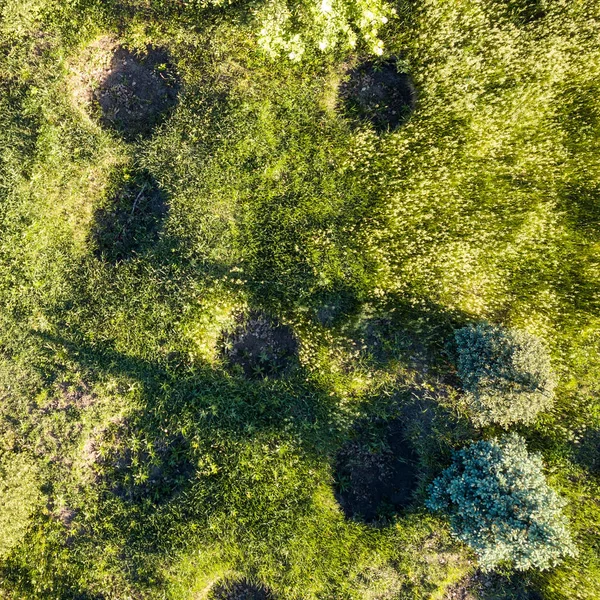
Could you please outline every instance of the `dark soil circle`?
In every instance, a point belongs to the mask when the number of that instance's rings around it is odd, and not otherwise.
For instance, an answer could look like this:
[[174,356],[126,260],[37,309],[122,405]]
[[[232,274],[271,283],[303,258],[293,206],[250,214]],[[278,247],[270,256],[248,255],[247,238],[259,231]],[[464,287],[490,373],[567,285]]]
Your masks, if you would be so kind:
[[147,47],[145,52],[135,53],[121,46],[117,46],[112,57],[109,69],[105,72],[93,94],[101,112],[100,121],[103,126],[117,131],[127,139],[149,136],[157,125],[161,123],[177,103],[180,86],[180,81],[170,61],[167,51],[161,48]]
[[96,211],[94,224],[91,234],[95,254],[97,258],[114,264],[128,259],[146,250],[157,242],[168,207],[165,195],[151,174],[143,171],[131,176],[126,174],[111,194],[106,204]]
[[254,584],[245,579],[235,581],[227,581],[217,584],[212,590],[209,596],[210,600],[273,600],[273,597],[269,590],[263,586]]
[[392,420],[374,433],[367,422],[357,428],[357,437],[345,445],[338,454],[335,467],[336,497],[347,518],[361,520],[368,523],[372,523],[401,510],[411,503],[413,493],[417,486],[417,455],[405,440],[402,423]]
[[385,62],[366,61],[349,70],[339,89],[339,94],[346,112],[350,117],[362,122],[369,122],[377,132],[393,131],[406,121],[415,107],[416,101],[416,90],[410,75],[398,72],[396,60],[389,60]]
[[281,376],[293,366],[298,352],[298,342],[291,328],[280,323],[274,318],[260,311],[252,311],[248,314],[238,316],[236,328],[232,331],[224,334],[221,344],[221,353],[229,364],[240,367],[247,378],[252,379]]
[[103,455],[99,478],[113,494],[125,501],[136,503],[149,502],[157,506],[166,503],[186,488],[194,480],[195,468],[190,456],[189,442],[180,434],[168,439],[155,439],[151,448],[133,450],[128,439],[119,437],[119,430],[113,433],[112,444]]

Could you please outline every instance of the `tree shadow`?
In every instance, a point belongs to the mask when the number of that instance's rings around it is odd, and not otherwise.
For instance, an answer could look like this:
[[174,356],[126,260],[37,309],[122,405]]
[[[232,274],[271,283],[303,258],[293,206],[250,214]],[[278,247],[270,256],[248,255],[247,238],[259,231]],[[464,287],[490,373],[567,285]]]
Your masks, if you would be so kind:
[[504,9],[511,20],[517,25],[529,25],[543,18],[547,15],[547,0],[506,0]]
[[116,175],[118,179],[104,205],[96,211],[94,224],[90,235],[96,258],[114,264],[127,260],[150,249],[158,242],[168,211],[168,202],[164,192],[149,171],[141,170],[131,174],[127,171]]
[[[48,351],[65,353],[85,372],[108,374],[134,381],[139,386],[141,406],[131,414],[113,420],[95,431],[83,448],[90,459],[90,485],[100,491],[101,504],[99,510],[104,519],[129,522],[125,547],[128,556],[157,556],[162,550],[162,540],[168,537],[168,529],[174,526],[172,519],[181,525],[203,522],[212,511],[228,509],[221,497],[222,478],[230,475],[220,473],[220,452],[228,453],[254,439],[292,438],[300,443],[297,449],[308,463],[322,463],[334,446],[337,433],[331,431],[329,414],[334,407],[327,391],[316,386],[302,369],[283,380],[270,379],[249,381],[243,376],[235,377],[205,364],[181,364],[177,361],[149,361],[126,355],[107,344],[94,346],[77,343],[65,337],[37,333]],[[96,532],[99,538],[112,535],[110,526],[106,533]],[[185,544],[186,537],[183,533],[178,543]],[[305,500],[307,507],[311,502],[308,495]],[[132,569],[138,568],[132,557]]]
[[340,87],[339,94],[346,113],[352,118],[356,119],[360,122],[369,122],[378,133],[393,131],[402,125],[410,116],[416,107],[417,93],[413,81],[409,74],[399,72],[395,58],[384,61],[367,60],[350,69]]
[[396,297],[391,304],[381,306],[345,330],[360,351],[360,362],[376,372],[385,372],[391,379],[386,393],[380,397],[367,397],[361,404],[360,411],[365,417],[356,422],[349,439],[338,451],[334,466],[337,497],[342,509],[348,518],[357,518],[371,524],[385,524],[412,507],[411,503],[424,495],[426,485],[439,471],[439,466],[450,463],[453,450],[479,435],[466,416],[459,411],[460,383],[457,378],[451,350],[454,330],[469,321],[468,315],[449,311],[434,303],[423,302],[417,307]]
[[346,517],[373,524],[387,520],[410,505],[415,491],[418,485],[418,456],[405,438],[404,427],[400,421],[366,420],[355,424],[353,438],[342,447],[337,455],[335,465],[335,495]]

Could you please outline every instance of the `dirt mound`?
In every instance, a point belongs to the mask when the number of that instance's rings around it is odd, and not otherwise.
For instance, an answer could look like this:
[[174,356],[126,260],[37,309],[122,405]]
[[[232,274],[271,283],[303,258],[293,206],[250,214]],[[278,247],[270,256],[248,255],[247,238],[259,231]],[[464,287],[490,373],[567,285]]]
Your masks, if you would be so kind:
[[97,117],[101,125],[117,131],[126,139],[131,140],[139,136],[145,137],[150,135],[155,127],[162,122],[177,103],[181,83],[165,49],[148,46],[142,51],[132,51],[122,46],[114,38],[106,37],[98,40],[90,46],[74,69],[74,93],[76,101],[87,106],[93,116]]
[[344,108],[349,116],[363,122],[370,122],[377,132],[393,131],[406,121],[415,107],[416,101],[416,90],[411,78],[408,74],[398,72],[395,59],[386,62],[366,61],[350,69],[347,73],[339,88],[339,94]]
[[508,577],[494,573],[484,573],[478,570],[446,589],[443,600],[542,600],[542,595],[533,585],[527,574],[517,572]]
[[237,581],[220,583],[214,587],[209,596],[210,600],[273,600],[273,597],[269,590],[263,586],[254,584],[245,579]]
[[251,379],[280,376],[292,366],[298,351],[298,343],[291,328],[280,323],[275,319],[264,313],[257,311],[252,311],[247,316],[239,315],[238,320],[238,326],[231,332],[224,335],[221,346],[223,357],[232,365],[241,367],[246,377]]
[[397,512],[411,503],[413,493],[417,485],[417,456],[405,439],[402,424],[397,421],[391,421],[383,426],[382,431],[374,432],[367,422],[358,427],[356,438],[345,445],[338,454],[336,464],[336,497],[347,518],[355,518],[368,522],[375,522],[381,518]]
[[96,212],[94,225],[91,235],[96,257],[114,264],[127,259],[141,252],[156,243],[168,208],[165,196],[152,176],[144,171],[127,178],[109,198],[107,203]]

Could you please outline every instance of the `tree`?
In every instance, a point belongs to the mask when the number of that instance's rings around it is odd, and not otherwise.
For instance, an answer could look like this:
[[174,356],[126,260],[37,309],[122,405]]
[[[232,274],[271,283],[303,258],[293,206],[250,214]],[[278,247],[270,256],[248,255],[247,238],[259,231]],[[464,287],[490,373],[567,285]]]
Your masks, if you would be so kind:
[[384,0],[309,0],[308,2],[295,0],[270,0],[256,13],[260,24],[259,45],[272,58],[284,57],[294,61],[299,61],[307,51],[329,52],[338,48],[350,51],[362,42],[368,51],[377,55],[383,54],[383,43],[379,36],[379,30],[396,14],[396,10]]
[[539,412],[550,407],[554,397],[555,379],[552,372],[548,350],[540,339],[524,331],[501,328],[484,322],[457,330],[455,336],[458,354],[458,373],[465,391],[473,422],[480,427],[495,423],[505,427],[516,422],[528,424],[533,422]]
[[544,570],[556,565],[563,556],[574,556],[576,551],[561,510],[565,503],[548,485],[542,470],[541,455],[528,453],[524,440],[516,434],[509,434],[498,440],[476,442],[456,453],[453,464],[430,485],[430,496],[425,505],[430,509],[447,513],[456,536],[477,552],[482,570],[490,570],[502,563],[520,570],[535,568]]

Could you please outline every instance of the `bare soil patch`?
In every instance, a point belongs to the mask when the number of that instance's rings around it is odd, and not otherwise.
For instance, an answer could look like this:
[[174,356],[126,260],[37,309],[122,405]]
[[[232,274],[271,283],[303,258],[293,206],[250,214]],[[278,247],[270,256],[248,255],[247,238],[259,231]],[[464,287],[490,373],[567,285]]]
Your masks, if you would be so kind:
[[542,595],[534,588],[532,583],[529,579],[528,575],[516,573],[508,577],[493,573],[486,573],[476,570],[457,583],[451,586],[445,591],[444,600],[542,600]]
[[161,504],[169,500],[181,491],[194,475],[195,468],[189,457],[189,444],[181,435],[169,440],[155,440],[152,452],[142,449],[134,452],[130,447],[121,448],[119,453],[111,457],[111,463],[106,472],[105,480],[111,488],[113,493],[126,501],[137,502],[148,500],[156,504]]
[[383,430],[375,435],[366,422],[358,427],[356,439],[349,442],[338,453],[335,470],[336,486],[336,497],[347,517],[371,523],[403,509],[411,503],[413,494],[417,486],[418,457],[405,438],[403,425],[398,421],[391,421],[383,425]]
[[235,581],[226,581],[218,584],[213,588],[209,597],[212,600],[273,600],[273,595],[266,587],[252,583],[245,579]]
[[278,320],[262,312],[252,311],[247,315],[239,315],[238,320],[238,326],[231,332],[225,334],[221,342],[222,356],[232,365],[241,368],[247,378],[252,379],[281,376],[293,366],[298,352],[298,342],[292,330],[289,326],[281,324]]
[[112,37],[105,37],[98,40],[88,48],[78,67],[74,69],[74,91],[76,100],[87,106],[92,115],[96,117],[103,127],[115,130],[128,140],[151,135],[154,128],[162,122],[177,104],[181,85],[180,80],[166,49],[149,46],[142,51],[128,50]]
[[143,445],[132,443],[136,433],[127,419],[115,417],[105,426],[95,429],[84,444],[82,455],[86,478],[90,483],[103,486],[111,493],[128,502],[139,502],[148,501],[155,505],[163,504],[179,494],[193,478],[195,473],[195,466],[191,458],[189,443],[181,434],[155,439]]
[[348,71],[339,88],[339,94],[344,108],[349,116],[361,122],[369,122],[377,132],[393,131],[406,121],[416,106],[416,89],[410,75],[398,72],[396,61],[392,59],[385,62],[373,61],[365,61],[353,67]]
[[166,197],[152,176],[147,172],[143,171],[124,181],[113,193],[106,204],[96,211],[95,222],[91,234],[95,254],[97,258],[114,264],[140,253],[152,246],[158,239],[168,208]]

